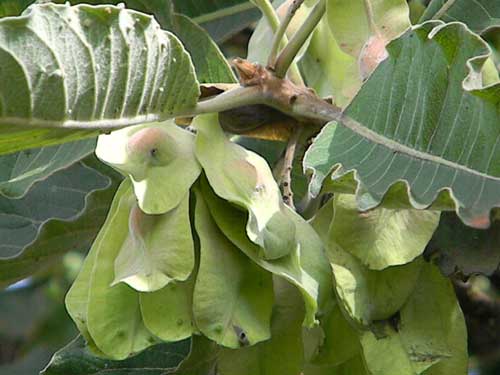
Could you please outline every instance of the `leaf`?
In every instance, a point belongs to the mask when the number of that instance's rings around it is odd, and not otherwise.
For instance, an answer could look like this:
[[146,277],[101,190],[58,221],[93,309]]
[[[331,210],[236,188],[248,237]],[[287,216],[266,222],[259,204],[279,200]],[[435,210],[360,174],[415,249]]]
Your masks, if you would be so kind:
[[[467,371],[466,331],[462,313],[459,307],[452,287],[448,280],[442,277],[434,266],[425,263],[418,283],[413,294],[401,311],[401,319],[400,326],[397,331],[388,324],[379,325],[376,332],[367,331],[361,335],[361,342],[366,364],[372,374],[384,375],[389,373],[408,374],[460,374],[465,375]],[[391,352],[391,356],[384,355]]]
[[37,182],[46,179],[52,174],[71,165],[91,153],[95,147],[95,140],[92,139],[56,146],[21,152],[19,153],[6,156],[0,156],[0,195],[10,198],[20,198],[25,195],[32,186]]
[[486,230],[479,230],[467,227],[452,213],[443,213],[439,226],[427,249],[429,255],[436,259],[441,270],[445,275],[449,276],[457,272],[467,275],[471,275],[477,273],[491,275],[500,268],[500,221],[493,221],[491,227]]
[[171,282],[160,290],[153,292],[140,293],[140,303],[141,311],[144,323],[148,330],[163,341],[174,342],[190,337],[195,330],[192,314],[192,298],[194,286],[194,274],[187,281],[181,282]]
[[[192,108],[196,103],[199,93],[198,85],[190,59],[180,43],[173,35],[162,30],[153,18],[137,12],[109,5],[97,6],[80,5],[72,7],[64,5],[46,4],[31,6],[21,17],[0,19],[0,78],[5,88],[0,113],[0,131],[5,134],[25,126],[24,137],[31,135],[29,128],[80,128],[90,130],[121,127],[168,118]],[[8,148],[0,148],[1,154],[12,150]],[[77,57],[89,63],[76,62]],[[57,140],[45,139],[45,143]]]
[[419,209],[428,207],[436,200],[453,199],[458,214],[467,225],[482,228],[488,227],[490,209],[500,205],[499,187],[500,175],[498,159],[500,155],[500,141],[497,85],[483,88],[480,76],[481,67],[489,53],[487,45],[459,23],[444,25],[439,22],[430,22],[415,28],[388,46],[390,57],[379,66],[347,109],[345,113],[356,121],[346,119],[343,126],[332,122],[324,128],[306,155],[305,167],[314,170],[315,176],[310,188],[312,193],[317,193],[324,178],[333,170],[332,178],[336,179],[354,170],[356,174],[358,207],[363,211],[377,206],[391,186],[396,185],[407,191],[412,205]]
[[55,353],[49,364],[41,373],[41,375],[67,375],[71,374],[86,375],[128,375],[132,373],[144,373],[146,370],[148,375],[163,375],[174,370],[184,358],[188,355],[189,349],[189,340],[184,341],[172,344],[160,344],[149,348],[136,356],[123,361],[114,361],[98,358],[92,355],[85,346],[84,340],[79,336],[64,348]]
[[248,26],[259,18],[260,14],[253,4],[246,0],[211,0],[207,1],[189,0],[173,0],[176,12],[181,13],[193,19],[194,22],[205,28],[213,39],[219,43],[226,40]]
[[361,354],[352,359],[338,366],[308,366],[303,373],[306,375],[364,375],[371,375],[367,371],[365,366]]
[[298,288],[303,296],[306,312],[304,326],[313,326],[315,319],[315,315],[331,295],[331,275],[326,261],[322,244],[315,232],[301,217],[289,210],[290,216],[294,219],[296,228],[302,227],[298,232],[301,252],[297,250],[282,258],[271,260],[266,260],[259,256],[260,248],[250,241],[246,235],[245,230],[246,217],[244,213],[215,195],[205,179],[201,179],[201,186],[204,199],[214,220],[224,235],[253,261],[261,267],[277,276],[283,278]]
[[431,211],[403,210],[386,209],[382,207],[372,211],[361,213],[357,210],[355,198],[351,195],[340,194],[335,197],[333,222],[331,224],[331,238],[341,247],[359,259],[368,268],[374,270],[381,270],[391,266],[402,265],[410,262],[422,255],[439,222],[439,213]]
[[0,3],[0,17],[15,16],[19,15],[27,6],[31,4],[34,0],[5,0]]
[[495,0],[456,0],[452,1],[442,0],[432,0],[421,18],[418,22],[423,22],[437,17],[447,23],[454,22],[464,22],[474,33],[481,33],[490,27],[500,25],[500,4]]
[[195,157],[193,134],[176,126],[172,121],[159,124],[141,125],[112,132],[110,135],[101,135],[98,140],[96,155],[104,162],[115,168],[132,179],[135,194],[138,200],[139,207],[147,214],[163,214],[178,206],[188,193],[189,189],[201,172],[201,167]]
[[199,191],[196,196],[195,227],[200,240],[200,265],[195,285],[193,301],[193,311],[197,326],[204,335],[222,345],[226,347],[235,348],[252,345],[270,338],[270,324],[273,301],[271,274],[256,265],[236,248],[219,230],[213,220]]
[[250,240],[261,247],[260,255],[267,259],[276,259],[284,256],[291,252],[297,245],[295,237],[295,226],[285,213],[285,208],[279,188],[266,161],[261,157],[226,139],[224,134],[218,123],[217,114],[197,116],[192,125],[197,128],[196,147],[196,155],[205,172],[210,184],[218,196],[248,211],[247,234]]
[[337,41],[341,49],[350,55],[355,57],[359,56],[365,46],[369,45],[370,40],[379,39],[384,44],[397,37],[410,27],[408,3],[404,0],[329,0],[327,3],[327,18],[334,37]]
[[44,269],[57,260],[68,250],[87,250],[103,222],[116,187],[112,185],[110,180],[104,175],[82,163],[77,163],[67,169],[56,173],[33,187],[23,198],[14,200],[0,197],[0,236],[2,243],[0,250],[0,287],[6,286]]
[[201,83],[235,83],[236,79],[224,56],[215,43],[203,29],[184,15],[176,14],[173,20],[175,33],[183,43],[184,46],[190,54],[194,64],[198,81]]
[[184,359],[175,372],[176,375],[203,375],[212,374],[215,370],[217,357],[221,347],[217,347],[216,343],[202,336],[193,335],[191,341],[191,349],[188,357]]
[[221,375],[260,375],[283,374],[299,374],[302,368],[303,356],[302,330],[301,325],[304,314],[300,300],[300,295],[296,289],[285,281],[274,279],[276,301],[273,313],[271,332],[271,339],[251,347],[243,348],[237,350],[223,349],[220,355],[218,363],[218,369]]
[[[121,220],[117,219],[116,225],[113,219],[108,223],[112,230],[122,234],[120,238],[110,235],[114,243],[121,240],[119,253],[114,262],[114,284],[124,282],[136,290],[144,292],[155,292],[174,280],[181,281],[186,281],[194,268],[194,247],[189,216],[189,196],[188,193],[177,207],[162,215],[145,215],[134,202],[130,205],[127,213],[128,221],[126,226],[120,226]],[[109,240],[104,237],[103,241]]]
[[[134,199],[130,182],[126,180],[122,184],[116,194],[107,219],[92,247],[89,254],[88,259],[95,258],[88,287],[87,306],[87,318],[86,325],[90,334],[96,345],[107,357],[114,359],[124,359],[138,352],[155,343],[156,339],[151,334],[144,325],[140,311],[138,293],[123,283],[112,286],[114,262],[122,245],[122,232],[123,224],[127,225],[129,205]],[[68,311],[73,308],[68,304]],[[113,228],[110,227],[113,222]]]

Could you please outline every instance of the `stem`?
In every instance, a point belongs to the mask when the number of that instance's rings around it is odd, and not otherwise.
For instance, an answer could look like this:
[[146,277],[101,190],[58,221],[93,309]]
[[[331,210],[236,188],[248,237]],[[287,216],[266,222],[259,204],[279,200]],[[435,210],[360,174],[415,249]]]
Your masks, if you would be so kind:
[[299,126],[294,128],[291,136],[287,144],[281,173],[278,181],[283,188],[283,199],[286,204],[290,207],[295,210],[292,187],[292,178],[291,176],[298,142],[304,126]]
[[263,97],[261,88],[257,86],[252,86],[250,87],[240,87],[225,92],[212,98],[206,99],[198,102],[196,106],[188,115],[195,115],[207,113],[221,112],[232,109],[244,106],[258,104],[263,104],[264,99]]
[[441,18],[451,7],[457,1],[455,0],[447,0],[443,5],[436,13],[431,19],[433,20],[437,20]]
[[304,0],[293,0],[292,4],[289,7],[286,15],[279,27],[274,36],[272,47],[268,59],[268,67],[274,68],[276,61],[277,55],[282,44],[283,36],[285,36],[286,31],[290,23],[296,12],[300,7],[303,4]]
[[294,35],[291,41],[286,46],[277,59],[275,66],[275,75],[280,78],[284,78],[287,72],[294,60],[296,56],[323,16],[326,9],[326,4],[325,0],[319,0],[305,21]]
[[220,19],[221,18],[230,16],[250,10],[255,8],[255,5],[246,3],[235,5],[230,7],[224,8],[214,12],[201,15],[192,19],[195,22],[199,24],[201,23],[205,23]]
[[[280,25],[280,21],[278,16],[275,10],[269,0],[251,0],[251,2],[257,6],[261,11],[272,29],[273,33],[277,33],[279,29]],[[289,74],[290,78],[294,83],[303,85],[304,83],[301,75],[297,65],[294,63],[290,68]],[[286,35],[282,35],[279,46],[283,48],[288,44],[288,39]]]

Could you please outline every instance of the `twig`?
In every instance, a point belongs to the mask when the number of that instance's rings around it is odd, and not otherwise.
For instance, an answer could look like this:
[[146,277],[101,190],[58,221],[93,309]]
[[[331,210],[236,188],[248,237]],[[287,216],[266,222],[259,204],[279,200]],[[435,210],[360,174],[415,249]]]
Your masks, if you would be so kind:
[[295,14],[302,4],[303,4],[304,0],[293,0],[291,5],[289,6],[285,17],[281,23],[278,29],[275,33],[270,53],[268,59],[268,68],[274,69],[275,64],[276,60],[280,47],[282,44],[282,40],[291,21]]
[[308,17],[294,35],[290,41],[282,51],[276,61],[275,68],[275,73],[277,77],[281,78],[285,77],[296,56],[323,16],[326,9],[326,0],[319,0],[312,10]]
[[[273,33],[277,33],[279,29],[280,25],[280,21],[278,16],[269,0],[251,0],[251,2],[257,6],[261,11],[268,22],[273,32]],[[295,63],[290,66],[289,76],[292,81],[297,84],[302,85],[304,84],[299,69]],[[288,43],[288,39],[285,34],[281,36],[279,47],[285,47]]]
[[290,207],[295,210],[292,187],[292,176],[293,164],[295,157],[297,146],[303,129],[303,125],[299,125],[293,129],[291,136],[288,141],[284,156],[283,161],[281,172],[278,177],[278,183],[282,186],[283,192],[283,201]]

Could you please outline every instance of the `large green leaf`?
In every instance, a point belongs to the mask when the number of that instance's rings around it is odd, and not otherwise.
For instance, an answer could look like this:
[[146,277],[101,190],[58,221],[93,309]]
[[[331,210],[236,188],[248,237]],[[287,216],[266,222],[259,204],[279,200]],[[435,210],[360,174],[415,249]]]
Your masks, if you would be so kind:
[[190,54],[194,65],[199,83],[233,83],[237,81],[228,63],[216,44],[207,34],[203,29],[187,17],[183,15],[174,15],[173,22],[173,29],[175,33],[183,43],[186,49]]
[[422,254],[431,238],[439,222],[439,213],[431,211],[422,211],[407,209],[398,210],[381,208],[368,212],[360,213],[357,208],[355,199],[353,195],[338,194],[334,199],[334,216],[331,225],[331,237],[337,244],[360,260],[367,267],[374,270],[381,270],[387,267],[409,263]]
[[163,214],[177,207],[184,198],[185,200],[191,186],[201,173],[201,167],[195,157],[193,134],[176,126],[172,121],[159,124],[141,125],[119,130],[99,137],[96,151],[97,157],[131,178],[139,206],[143,211],[149,214]]
[[193,296],[193,308],[196,325],[204,335],[226,347],[237,348],[243,346],[252,345],[270,338],[270,322],[273,303],[272,282],[272,274],[264,270],[254,263],[229,241],[220,231],[213,220],[203,199],[201,193],[197,193],[195,217],[195,227],[200,240],[200,263]]
[[87,250],[103,222],[116,187],[110,183],[109,179],[95,170],[80,163],[59,172],[34,186],[23,198],[13,200],[0,197],[0,237],[2,241],[0,248],[0,288],[44,269],[70,250]]
[[197,116],[193,125],[198,131],[196,141],[196,155],[205,172],[206,176],[217,195],[239,206],[248,211],[247,234],[252,241],[261,247],[261,257],[268,259],[277,259],[290,253],[297,246],[294,224],[286,214],[286,210],[280,190],[266,161],[256,154],[228,140],[219,124],[217,114]]
[[92,355],[85,346],[85,341],[80,337],[78,337],[65,347],[55,353],[52,359],[45,369],[41,373],[41,375],[68,375],[72,374],[85,375],[129,375],[135,373],[139,374],[158,375],[162,375],[174,371],[181,362],[189,353],[189,340],[173,344],[160,344],[149,348],[136,356],[123,361],[115,361],[98,358]]
[[391,186],[396,184],[409,193],[411,203],[417,208],[426,208],[439,198],[451,197],[455,203],[458,214],[466,224],[481,228],[488,227],[490,210],[500,205],[500,137],[498,104],[500,84],[483,87],[481,69],[490,52],[486,44],[461,23],[445,24],[435,21],[417,27],[388,45],[389,57],[376,70],[347,109],[346,114],[355,120],[344,118],[343,124],[331,123],[324,128],[306,155],[305,166],[314,170],[315,176],[310,188],[313,193],[317,193],[325,177],[332,171],[334,180],[354,170],[358,183],[357,196],[358,205],[363,211],[377,206]]
[[[120,127],[172,117],[176,113],[188,110],[194,106],[198,98],[199,90],[191,60],[176,37],[161,29],[153,18],[137,12],[110,5],[100,6],[43,4],[31,6],[22,16],[15,18],[4,18],[0,20],[0,57],[3,100],[0,109],[0,131],[6,134],[22,127],[26,128],[25,136],[31,135],[30,127],[38,128],[51,127],[60,129],[71,128],[80,128],[88,130]],[[0,149],[1,154],[13,150],[8,144]]]
[[456,0],[452,1],[446,0],[432,0],[428,6],[420,21],[421,22],[429,20],[438,16],[445,22],[455,22],[457,21],[466,23],[469,28],[476,33],[480,33],[492,26],[496,26],[500,25],[500,3],[495,0]]
[[43,148],[21,152],[14,154],[0,157],[0,194],[9,198],[20,198],[28,191],[35,182],[42,180],[56,172],[67,167],[91,153],[95,147],[95,140],[85,140],[77,142],[69,143],[63,145]]

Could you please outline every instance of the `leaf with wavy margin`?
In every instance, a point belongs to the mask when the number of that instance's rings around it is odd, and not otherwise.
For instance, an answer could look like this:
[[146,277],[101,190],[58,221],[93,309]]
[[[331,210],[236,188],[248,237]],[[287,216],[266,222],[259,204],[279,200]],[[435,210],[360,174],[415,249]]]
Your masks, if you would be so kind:
[[491,209],[500,206],[500,111],[500,83],[483,87],[481,70],[491,51],[485,42],[460,23],[444,24],[439,21],[433,21],[416,27],[388,46],[389,58],[378,67],[346,111],[347,116],[341,125],[331,121],[322,131],[306,154],[304,165],[315,172],[310,189],[313,194],[318,193],[325,178],[330,172],[335,180],[354,170],[357,183],[357,203],[362,211],[379,205],[387,191],[395,184],[404,186],[414,207],[421,209],[427,208],[436,200],[450,197],[454,200],[457,213],[466,224],[480,228],[489,227]]

